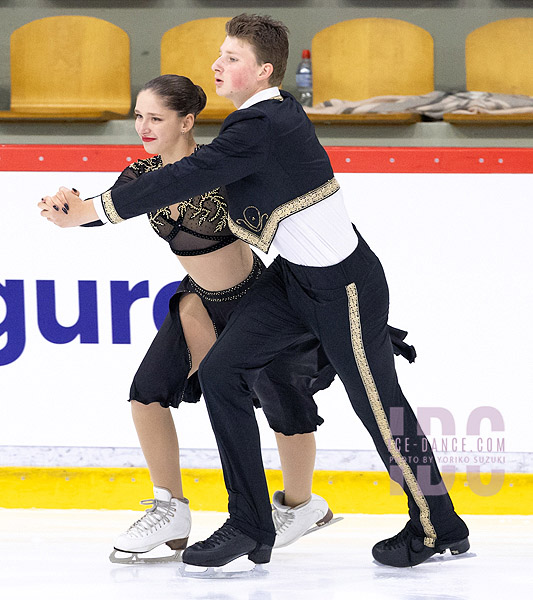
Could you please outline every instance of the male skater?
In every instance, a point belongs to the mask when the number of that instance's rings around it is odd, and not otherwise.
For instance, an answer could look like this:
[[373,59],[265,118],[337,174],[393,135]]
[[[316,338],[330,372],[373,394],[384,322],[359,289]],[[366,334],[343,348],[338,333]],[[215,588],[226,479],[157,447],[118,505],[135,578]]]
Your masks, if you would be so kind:
[[[212,536],[185,549],[183,562],[208,567],[221,566],[244,554],[257,564],[269,562],[275,535],[261,456],[260,439],[250,394],[257,373],[280,352],[310,332],[319,340],[344,385],[353,408],[369,432],[392,478],[399,482],[408,496],[409,520],[402,532],[373,546],[373,558],[384,564],[401,567],[417,565],[438,552],[464,553],[469,547],[467,526],[455,512],[429,446],[398,384],[388,328],[388,288],[381,264],[350,220],[326,153],[300,104],[289,94],[278,89],[284,75],[288,53],[287,27],[267,17],[240,14],[226,24],[227,37],[213,66],[217,93],[232,100],[238,109],[225,120],[218,137],[191,156],[85,203],[62,188],[70,210],[51,212],[57,225],[74,226],[100,218],[115,223],[184,200],[223,184],[227,188],[231,230],[240,238],[266,252],[272,244],[280,253],[247,297],[199,368],[200,380],[219,449],[229,498],[229,520]],[[392,432],[390,421],[401,417]]]

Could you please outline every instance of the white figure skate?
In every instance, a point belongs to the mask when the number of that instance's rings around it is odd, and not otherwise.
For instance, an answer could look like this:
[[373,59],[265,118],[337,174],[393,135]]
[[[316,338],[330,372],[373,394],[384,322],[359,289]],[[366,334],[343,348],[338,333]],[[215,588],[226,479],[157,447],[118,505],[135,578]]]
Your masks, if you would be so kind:
[[[121,564],[141,564],[180,561],[182,552],[186,547],[191,527],[191,515],[187,499],[181,500],[173,498],[169,490],[154,486],[154,499],[144,500],[140,504],[151,505],[142,518],[137,521],[124,533],[117,538],[114,544],[114,549],[109,558],[111,562]],[[144,557],[138,555],[146,553],[163,544],[165,544],[175,551],[173,555],[160,557]],[[125,556],[117,556],[117,551],[127,555]]]
[[276,535],[274,546],[275,549],[284,547],[289,545],[296,541],[301,537],[336,522],[340,521],[342,517],[333,518],[333,514],[324,498],[312,493],[310,500],[296,507],[292,507],[284,505],[285,497],[283,491],[276,491],[273,496],[272,514]]

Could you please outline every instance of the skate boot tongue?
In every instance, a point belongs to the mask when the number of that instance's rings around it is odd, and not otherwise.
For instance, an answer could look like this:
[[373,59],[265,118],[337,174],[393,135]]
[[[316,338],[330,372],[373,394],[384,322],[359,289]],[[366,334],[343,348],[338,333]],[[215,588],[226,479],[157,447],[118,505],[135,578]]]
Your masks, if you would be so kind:
[[285,500],[285,495],[283,491],[276,491],[273,495],[273,501],[272,503],[275,510],[281,512],[286,513],[293,508],[284,504]]
[[240,532],[228,523],[225,524],[225,525],[217,530],[207,539],[203,542],[204,548],[215,548],[224,543],[229,542],[233,539],[240,535]]
[[165,488],[162,488],[154,486],[153,491],[154,489],[154,498],[156,501],[165,502],[170,502],[172,498],[172,495],[170,491]]

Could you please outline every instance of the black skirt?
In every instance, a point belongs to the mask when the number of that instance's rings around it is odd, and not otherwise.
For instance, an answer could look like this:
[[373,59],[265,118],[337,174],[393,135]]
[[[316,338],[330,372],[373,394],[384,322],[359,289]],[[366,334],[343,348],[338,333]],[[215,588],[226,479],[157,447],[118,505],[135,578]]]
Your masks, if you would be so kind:
[[[255,254],[252,271],[244,281],[226,290],[213,292],[203,289],[187,275],[179,285],[169,304],[169,312],[155,337],[134,378],[130,391],[130,399],[146,404],[157,402],[163,407],[178,407],[181,402],[197,402],[202,395],[197,373],[188,376],[191,366],[190,353],[186,343],[179,315],[179,302],[182,294],[195,293],[200,297],[212,321],[216,336],[221,334],[242,298],[247,294],[265,267]],[[313,432],[323,421],[317,411],[313,396],[316,392],[329,386],[336,375],[317,341],[308,339],[293,345],[260,372],[254,384],[250,400],[263,409],[270,426],[274,431],[288,435]]]

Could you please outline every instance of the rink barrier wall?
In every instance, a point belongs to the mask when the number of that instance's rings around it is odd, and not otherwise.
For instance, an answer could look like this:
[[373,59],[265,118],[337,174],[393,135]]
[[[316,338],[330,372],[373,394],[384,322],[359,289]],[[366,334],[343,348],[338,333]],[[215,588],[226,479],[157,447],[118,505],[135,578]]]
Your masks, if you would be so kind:
[[[124,468],[0,467],[0,508],[93,509],[124,510],[139,510],[139,500],[153,497],[153,493],[148,468]],[[515,514],[520,515],[533,514],[533,474],[457,472],[443,475],[457,511],[462,514]],[[375,471],[315,471],[312,491],[326,498],[333,511],[337,513],[402,514],[406,512],[405,496],[399,486],[391,481],[387,472]],[[227,508],[227,496],[221,469],[182,469],[184,489],[193,510],[218,511],[225,512]],[[266,474],[270,493],[284,488],[281,470],[267,469]]]
[[[386,147],[328,146],[326,149],[335,173],[533,173],[533,148],[444,147]],[[140,145],[72,145],[0,144],[0,171],[59,172],[121,172],[126,165],[140,158],[150,157]]]
[[[1,508],[58,508],[139,509],[138,500],[153,496],[147,468],[137,468],[0,466]],[[339,147],[326,147],[335,173],[533,173],[533,149],[529,148]],[[141,145],[0,145],[0,171],[41,172],[74,172],[79,171],[120,172],[125,164],[147,156]],[[335,512],[358,513],[405,513],[405,499],[399,487],[390,481],[387,472],[355,470],[350,471],[316,470],[313,491],[326,497]],[[455,473],[454,482],[447,482],[457,510],[465,514],[533,514],[533,474],[524,472],[499,474]],[[226,510],[227,498],[221,471],[217,469],[194,469],[183,469],[184,485],[194,510]],[[267,468],[267,478],[271,492],[283,488],[281,471]],[[504,478],[492,486],[492,478]]]

